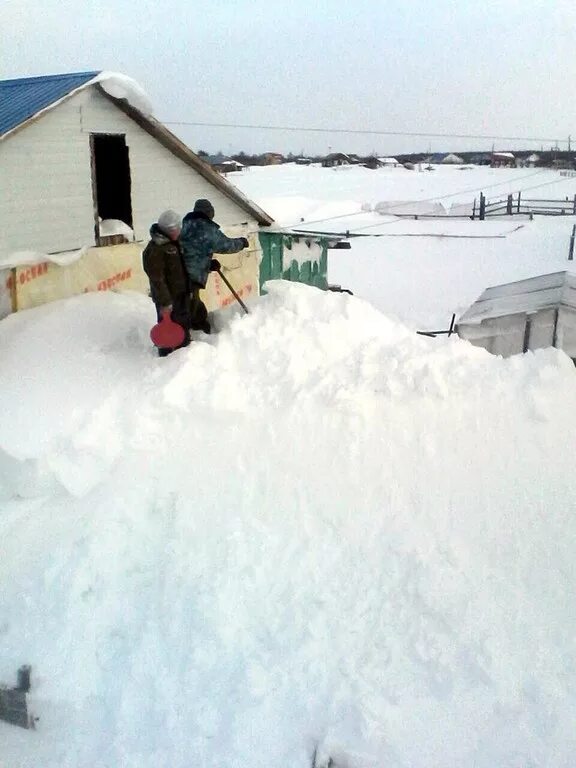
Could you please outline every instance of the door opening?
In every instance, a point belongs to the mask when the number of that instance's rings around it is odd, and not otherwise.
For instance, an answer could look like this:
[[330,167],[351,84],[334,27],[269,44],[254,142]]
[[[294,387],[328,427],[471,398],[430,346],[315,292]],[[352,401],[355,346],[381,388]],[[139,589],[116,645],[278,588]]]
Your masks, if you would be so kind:
[[129,241],[125,234],[101,234],[100,221],[113,219],[118,220],[132,228],[131,182],[129,152],[124,135],[100,134],[90,134],[92,169],[92,180],[95,220],[95,236],[97,245],[107,245]]

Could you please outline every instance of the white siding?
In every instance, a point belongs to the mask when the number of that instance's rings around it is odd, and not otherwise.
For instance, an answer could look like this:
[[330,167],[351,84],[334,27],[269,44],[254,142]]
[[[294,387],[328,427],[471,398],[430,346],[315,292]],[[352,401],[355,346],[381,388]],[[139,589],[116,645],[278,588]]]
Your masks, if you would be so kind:
[[94,244],[94,229],[89,146],[87,138],[80,130],[80,107],[71,100],[0,143],[0,255],[6,255],[15,251],[36,250],[42,253],[74,249],[86,244]]
[[131,171],[133,224],[137,240],[146,240],[150,226],[164,208],[173,208],[184,214],[192,208],[195,200],[200,197],[210,198],[216,210],[216,221],[228,230],[256,231],[258,223],[246,212],[141,128],[93,87],[81,92],[17,133],[0,143],[0,256],[22,250],[35,250],[45,253],[52,253],[94,244],[94,230],[89,141],[90,133],[124,133],[128,145]]

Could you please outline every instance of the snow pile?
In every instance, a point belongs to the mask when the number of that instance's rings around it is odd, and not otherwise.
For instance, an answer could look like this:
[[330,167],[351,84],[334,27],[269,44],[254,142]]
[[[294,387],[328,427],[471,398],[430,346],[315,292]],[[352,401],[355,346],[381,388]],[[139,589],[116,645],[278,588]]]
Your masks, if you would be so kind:
[[99,219],[99,233],[101,237],[108,236],[123,235],[130,241],[134,241],[134,232],[132,228],[123,221],[118,219]]
[[447,215],[447,211],[441,202],[419,201],[395,201],[380,201],[374,206],[374,210],[381,215],[388,215],[391,213],[397,215],[423,215],[442,216]]
[[70,251],[49,254],[36,251],[19,251],[8,254],[0,258],[0,269],[6,269],[49,262],[62,266],[70,265],[81,258],[91,246],[85,245],[79,249]]
[[144,296],[94,293],[9,317],[0,323],[0,385],[6,410],[0,424],[0,680],[10,681],[20,663],[33,665],[32,707],[41,720],[33,734],[0,723],[0,763],[10,768],[130,768],[219,766],[311,768],[312,763],[352,768],[569,767],[576,748],[573,592],[576,574],[573,461],[576,426],[576,375],[569,359],[554,350],[502,361],[455,339],[445,342],[419,338],[354,297],[274,282],[251,314],[163,360],[155,357],[147,339],[154,311]]
[[91,83],[98,83],[111,97],[121,100],[126,100],[128,104],[144,114],[149,116],[153,114],[153,105],[148,95],[139,83],[131,77],[120,73],[108,71],[103,71],[92,80]]

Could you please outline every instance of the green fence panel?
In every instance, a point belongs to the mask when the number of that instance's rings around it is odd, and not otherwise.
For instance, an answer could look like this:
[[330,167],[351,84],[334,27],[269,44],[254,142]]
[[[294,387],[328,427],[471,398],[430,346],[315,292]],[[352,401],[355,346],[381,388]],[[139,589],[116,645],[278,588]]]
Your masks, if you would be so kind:
[[260,267],[260,291],[267,281],[273,279],[283,279],[308,284],[325,290],[328,284],[327,279],[327,259],[328,241],[324,239],[309,238],[316,244],[320,245],[321,249],[320,260],[314,260],[306,261],[300,265],[295,259],[291,260],[290,265],[287,269],[283,269],[283,262],[287,261],[294,241],[303,237],[276,233],[272,233],[261,231],[259,236],[262,252],[262,257]]

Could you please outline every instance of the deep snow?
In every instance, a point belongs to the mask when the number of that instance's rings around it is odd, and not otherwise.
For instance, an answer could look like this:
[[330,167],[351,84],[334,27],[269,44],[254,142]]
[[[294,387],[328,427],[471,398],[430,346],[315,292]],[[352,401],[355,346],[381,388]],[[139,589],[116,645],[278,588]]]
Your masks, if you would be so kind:
[[37,731],[27,732],[0,723],[0,763],[4,768],[311,767],[314,750],[319,765],[383,768],[571,768],[576,747],[574,552],[576,376],[571,360],[553,349],[502,361],[459,340],[423,340],[357,298],[274,282],[254,311],[164,360],[154,357],[147,336],[154,314],[148,299],[132,294],[90,294],[12,316],[0,323],[0,389],[5,407],[0,432],[0,678],[8,682],[22,662],[33,665],[32,707],[40,718]]
[[365,236],[351,239],[352,250],[330,251],[329,281],[351,289],[386,314],[415,329],[447,329],[453,312],[459,316],[489,286],[572,268],[572,263],[567,260],[571,233],[576,217],[538,217],[531,221],[524,217],[503,217],[482,222],[465,219],[410,219],[378,214],[377,209],[390,213],[424,213],[435,206],[445,211],[468,212],[482,189],[490,200],[521,190],[524,198],[568,199],[566,207],[572,206],[576,188],[576,178],[547,169],[520,169],[436,166],[430,173],[393,168],[371,170],[360,167],[329,169],[288,165],[248,169],[227,178],[286,226],[335,233],[357,232]]

